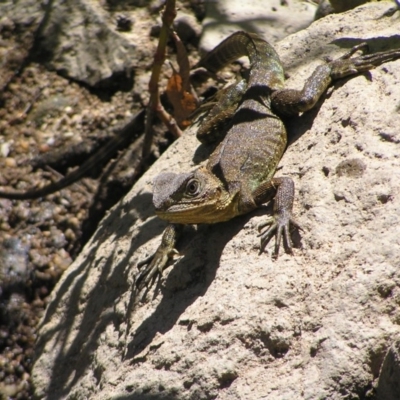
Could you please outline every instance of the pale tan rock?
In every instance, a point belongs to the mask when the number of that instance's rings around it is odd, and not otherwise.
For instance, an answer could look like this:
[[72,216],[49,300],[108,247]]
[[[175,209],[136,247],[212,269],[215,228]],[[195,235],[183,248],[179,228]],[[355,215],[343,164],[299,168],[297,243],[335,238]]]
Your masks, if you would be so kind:
[[284,1],[278,0],[247,0],[245,3],[241,0],[221,0],[206,2],[207,15],[202,22],[203,26],[203,32],[200,43],[200,50],[204,52],[211,50],[218,43],[236,31],[241,30],[257,33],[273,44],[287,36],[307,27],[313,21],[316,10],[316,3],[307,2],[300,0]]
[[[165,171],[186,171],[194,167],[193,155],[200,159],[205,153],[195,152],[198,145],[193,128],[173,145],[135,186],[126,198],[110,211],[91,240],[57,285],[38,332],[37,355],[32,375],[38,398],[139,399],[336,399],[364,397],[376,384],[385,354],[400,333],[398,304],[400,296],[400,60],[379,67],[367,74],[336,83],[316,110],[286,124],[293,139],[281,162],[278,174],[291,176],[296,182],[295,212],[305,231],[294,237],[296,247],[294,257],[282,253],[278,261],[271,260],[271,243],[266,254],[258,254],[257,224],[265,218],[263,209],[220,225],[199,227],[197,234],[188,229],[181,247],[184,257],[164,273],[162,284],[151,289],[140,304],[132,285],[137,261],[156,249],[165,224],[154,216],[151,201],[151,183],[154,176]],[[292,78],[288,84],[297,88],[324,55],[337,56],[359,41],[368,39],[374,52],[386,43],[398,43],[400,15],[386,13],[392,4],[384,2],[368,4],[342,15],[329,16],[279,43],[276,47]],[[346,163],[357,167],[357,173],[346,167]]]

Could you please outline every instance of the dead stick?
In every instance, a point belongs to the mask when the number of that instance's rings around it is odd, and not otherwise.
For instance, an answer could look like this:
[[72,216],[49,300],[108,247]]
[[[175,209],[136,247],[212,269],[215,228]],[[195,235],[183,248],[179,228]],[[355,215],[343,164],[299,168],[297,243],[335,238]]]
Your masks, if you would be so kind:
[[149,83],[149,87],[150,99],[147,107],[146,118],[145,135],[142,153],[142,159],[145,160],[148,156],[150,152],[153,138],[153,131],[152,127],[154,115],[156,112],[167,126],[176,127],[176,123],[172,123],[172,118],[166,113],[161,104],[159,93],[159,86],[158,84],[162,66],[165,59],[166,47],[169,36],[169,32],[173,21],[176,16],[175,0],[167,0],[162,16],[162,25],[158,45],[154,57],[153,67],[151,77]]

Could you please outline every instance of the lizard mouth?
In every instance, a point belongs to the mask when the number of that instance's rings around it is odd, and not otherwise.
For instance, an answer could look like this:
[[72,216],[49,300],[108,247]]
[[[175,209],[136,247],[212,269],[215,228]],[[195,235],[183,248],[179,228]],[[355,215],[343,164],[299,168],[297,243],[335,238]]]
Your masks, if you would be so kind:
[[226,221],[239,214],[236,193],[232,197],[227,191],[217,188],[210,193],[209,192],[194,201],[188,202],[181,202],[171,205],[164,209],[156,209],[157,216],[172,223],[191,224],[207,223],[208,224],[216,223]]

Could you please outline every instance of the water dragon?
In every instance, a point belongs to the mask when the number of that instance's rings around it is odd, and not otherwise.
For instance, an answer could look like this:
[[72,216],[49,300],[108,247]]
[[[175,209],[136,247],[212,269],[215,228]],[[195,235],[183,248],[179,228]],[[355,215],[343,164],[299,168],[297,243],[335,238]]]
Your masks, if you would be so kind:
[[[185,224],[211,224],[229,220],[239,215],[245,214],[274,199],[273,215],[260,225],[261,233],[261,252],[275,234],[274,258],[278,256],[282,236],[287,252],[292,253],[290,227],[301,228],[292,215],[295,187],[291,177],[273,177],[287,144],[287,134],[281,118],[290,115],[297,115],[313,108],[321,96],[335,80],[364,72],[386,62],[400,58],[400,49],[371,54],[353,55],[367,47],[365,43],[356,46],[338,59],[318,66],[306,81],[302,90],[286,89],[283,67],[278,55],[270,44],[255,34],[240,31],[229,36],[199,62],[199,66],[215,72],[241,56],[248,56],[250,63],[249,77],[224,91],[199,129],[197,137],[205,143],[216,139],[221,141],[210,156],[206,164],[190,172],[177,174],[171,172],[159,174],[153,182],[153,202],[157,216],[170,223],[164,231],[160,245],[154,253],[138,264],[140,270],[136,279],[137,286],[149,285],[161,274],[176,251],[175,246]],[[230,128],[225,131],[219,127],[229,121]]]

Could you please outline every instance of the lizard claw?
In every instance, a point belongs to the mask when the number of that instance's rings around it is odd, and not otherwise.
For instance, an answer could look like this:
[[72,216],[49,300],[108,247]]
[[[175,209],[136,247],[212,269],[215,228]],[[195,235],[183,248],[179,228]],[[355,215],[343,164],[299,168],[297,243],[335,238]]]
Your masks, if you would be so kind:
[[[137,265],[138,269],[140,270],[136,277],[136,286],[140,289],[143,287],[153,283],[157,276],[161,276],[168,263],[175,255],[179,255],[178,251],[175,248],[176,241],[182,229],[182,225],[178,225],[170,224],[164,231],[161,243],[154,254],[153,254],[141,261]],[[147,266],[142,270],[139,269],[144,266]]]
[[[274,259],[278,259],[280,246],[282,235],[284,239],[284,243],[287,253],[293,254],[292,246],[292,242],[290,236],[290,225],[292,225],[298,229],[302,230],[301,226],[297,222],[297,221],[289,216],[283,216],[277,215],[267,219],[267,220],[261,223],[257,227],[260,233],[258,236],[261,237],[260,250],[260,254],[264,251],[266,246],[272,238],[275,233],[276,235],[275,246],[273,256]],[[262,231],[265,226],[269,226],[269,228],[263,232]]]
[[384,63],[398,59],[400,56],[400,49],[396,49],[388,51],[373,53],[375,54],[364,54],[358,57],[351,58],[351,56],[361,49],[364,53],[368,48],[368,44],[364,42],[354,47],[348,52],[336,60],[329,62],[332,69],[331,76],[334,80],[346,77],[347,76],[367,71],[376,67]]
[[343,60],[350,59],[352,55],[354,55],[357,51],[361,50],[363,54],[364,53],[367,52],[369,49],[367,42],[363,42],[359,44],[354,46],[346,53],[342,55],[339,59],[339,60]]
[[[164,248],[161,244],[155,253],[149,256],[137,264],[138,269],[140,270],[136,277],[136,286],[140,289],[145,286],[152,285],[157,276],[161,276],[169,261],[172,258],[176,255],[179,255],[179,252],[174,248],[170,249]],[[146,266],[146,267],[141,270],[142,266]]]

